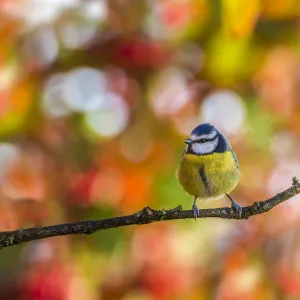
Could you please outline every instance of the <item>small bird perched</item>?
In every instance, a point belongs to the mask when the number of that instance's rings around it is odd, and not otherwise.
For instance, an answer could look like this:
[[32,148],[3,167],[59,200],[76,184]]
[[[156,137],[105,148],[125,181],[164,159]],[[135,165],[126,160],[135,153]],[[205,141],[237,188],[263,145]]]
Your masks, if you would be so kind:
[[186,192],[194,197],[194,203],[192,207],[195,220],[199,215],[199,210],[196,204],[197,198],[208,200],[217,199],[226,195],[231,201],[232,206],[235,210],[237,215],[241,218],[242,208],[228,195],[236,186],[240,177],[240,172],[237,158],[227,138],[213,126],[207,123],[197,126],[191,133],[190,138],[183,141],[187,144],[181,159],[180,166],[177,172],[177,177],[181,185]]

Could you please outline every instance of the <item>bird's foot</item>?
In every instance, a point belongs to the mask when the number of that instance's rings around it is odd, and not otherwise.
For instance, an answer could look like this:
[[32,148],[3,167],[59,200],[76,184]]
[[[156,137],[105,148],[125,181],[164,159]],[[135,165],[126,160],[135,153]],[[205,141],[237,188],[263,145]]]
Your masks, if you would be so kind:
[[195,222],[199,216],[199,210],[196,204],[193,204],[192,209],[194,216]]
[[240,218],[242,217],[242,211],[243,211],[241,206],[236,202],[232,199],[231,200],[232,204],[232,208],[235,210],[236,214],[237,217]]

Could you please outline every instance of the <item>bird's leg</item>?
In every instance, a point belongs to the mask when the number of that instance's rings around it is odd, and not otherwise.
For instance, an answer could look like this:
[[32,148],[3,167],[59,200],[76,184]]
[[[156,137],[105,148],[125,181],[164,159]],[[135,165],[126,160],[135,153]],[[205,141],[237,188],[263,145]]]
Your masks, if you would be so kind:
[[194,201],[192,208],[194,216],[195,222],[198,217],[199,215],[199,210],[196,204],[197,196],[195,196]]
[[230,199],[232,206],[232,207],[235,211],[237,216],[240,218],[241,218],[242,214],[242,208],[238,203],[233,200],[229,194],[226,194],[229,199]]

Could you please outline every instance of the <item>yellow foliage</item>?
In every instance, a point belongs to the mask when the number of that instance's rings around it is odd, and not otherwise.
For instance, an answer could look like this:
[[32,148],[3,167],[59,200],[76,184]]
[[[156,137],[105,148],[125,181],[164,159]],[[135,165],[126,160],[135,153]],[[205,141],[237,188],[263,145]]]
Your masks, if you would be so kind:
[[222,0],[222,25],[223,29],[226,33],[232,37],[237,38],[242,38],[251,35],[255,26],[261,11],[261,5],[260,0],[254,0],[250,1],[242,0]]
[[279,19],[293,17],[298,16],[300,13],[300,2],[297,0],[279,0],[275,1],[269,0],[262,0],[262,14],[264,18],[269,19]]

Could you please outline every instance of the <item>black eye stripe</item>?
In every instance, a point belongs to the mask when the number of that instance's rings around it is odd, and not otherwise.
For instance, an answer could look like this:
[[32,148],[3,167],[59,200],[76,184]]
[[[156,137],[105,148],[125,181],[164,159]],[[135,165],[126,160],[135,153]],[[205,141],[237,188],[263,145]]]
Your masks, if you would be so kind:
[[215,136],[214,138],[208,139],[200,139],[192,141],[192,143],[203,143],[215,140],[216,138]]

